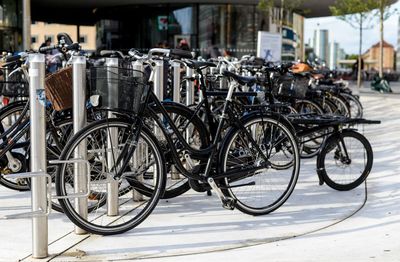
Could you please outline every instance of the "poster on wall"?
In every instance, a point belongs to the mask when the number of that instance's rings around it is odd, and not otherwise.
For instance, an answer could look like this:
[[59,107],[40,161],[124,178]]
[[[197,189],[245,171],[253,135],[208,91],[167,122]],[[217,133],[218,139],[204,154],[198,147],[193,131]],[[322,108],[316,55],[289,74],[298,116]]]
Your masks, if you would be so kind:
[[163,31],[168,30],[168,17],[166,16],[158,16],[157,19],[158,29],[159,31]]
[[281,34],[273,33],[262,31],[258,31],[257,53],[257,56],[260,57],[264,58],[265,60],[274,62],[281,61],[282,43],[282,38]]

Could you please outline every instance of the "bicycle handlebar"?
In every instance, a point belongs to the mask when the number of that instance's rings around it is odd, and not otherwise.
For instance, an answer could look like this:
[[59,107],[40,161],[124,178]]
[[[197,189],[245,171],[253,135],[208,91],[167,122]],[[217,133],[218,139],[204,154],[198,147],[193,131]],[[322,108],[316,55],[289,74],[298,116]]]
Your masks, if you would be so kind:
[[66,46],[68,45],[57,45],[47,46],[39,48],[39,53],[43,53],[51,50],[58,49],[62,52],[64,52],[64,53],[71,50],[79,51],[80,50],[80,46],[79,43],[73,43],[73,44]]

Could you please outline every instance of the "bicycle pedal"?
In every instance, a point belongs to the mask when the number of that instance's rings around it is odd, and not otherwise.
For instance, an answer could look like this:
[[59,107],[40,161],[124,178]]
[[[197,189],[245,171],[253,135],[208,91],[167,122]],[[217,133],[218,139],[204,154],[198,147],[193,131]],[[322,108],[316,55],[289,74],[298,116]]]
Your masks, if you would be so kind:
[[228,198],[224,197],[226,198],[222,199],[222,204],[223,208],[224,208],[228,210],[233,210],[235,209],[237,200],[232,198]]

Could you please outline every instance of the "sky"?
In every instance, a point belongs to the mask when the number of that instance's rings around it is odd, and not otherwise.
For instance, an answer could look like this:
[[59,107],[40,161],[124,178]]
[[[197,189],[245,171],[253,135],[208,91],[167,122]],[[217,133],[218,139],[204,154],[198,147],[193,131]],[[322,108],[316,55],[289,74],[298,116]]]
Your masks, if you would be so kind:
[[[335,17],[325,17],[323,18],[318,18],[306,19],[305,24],[305,42],[308,43],[309,39],[313,39],[314,30],[318,29],[325,29],[329,30],[329,41],[337,41],[347,54],[358,54],[359,31],[355,29],[345,22],[340,20]],[[394,13],[384,24],[384,36],[385,40],[396,48],[397,44],[398,33],[399,15]],[[364,30],[363,33],[363,53],[374,44],[380,41],[379,32],[379,22],[377,19],[372,29]],[[395,8],[400,11],[400,1],[392,5],[393,10]]]

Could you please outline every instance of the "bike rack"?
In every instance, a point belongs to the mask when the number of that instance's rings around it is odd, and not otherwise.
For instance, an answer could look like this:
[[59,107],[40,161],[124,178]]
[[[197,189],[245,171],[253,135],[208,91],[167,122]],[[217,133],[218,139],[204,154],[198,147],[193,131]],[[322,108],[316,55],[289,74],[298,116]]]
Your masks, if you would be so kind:
[[[107,75],[108,99],[108,104],[113,108],[118,108],[118,99],[119,95],[118,84],[114,81],[110,81],[113,77],[113,75],[118,75],[119,67],[119,62],[118,58],[106,58]],[[118,181],[117,181],[110,176],[107,176],[107,216],[116,216],[119,214],[118,205],[119,185]],[[118,131],[114,128],[110,128],[107,137],[107,150],[107,159],[107,164],[108,168],[114,167],[114,160],[118,157],[115,151],[118,151],[118,146],[116,150],[112,150],[114,145],[118,145]],[[115,116],[112,112],[108,112],[108,118],[114,118]]]
[[70,159],[68,160],[51,160],[50,159],[49,164],[66,164],[70,163],[79,164],[85,164],[87,167],[86,172],[85,172],[87,176],[87,181],[89,181],[87,184],[86,190],[81,189],[79,192],[65,196],[55,196],[51,195],[51,199],[62,199],[81,198],[87,198],[90,194],[90,185],[95,183],[94,182],[90,182],[90,164],[88,160],[80,159]]
[[[141,151],[141,147],[139,144],[138,146],[134,153],[133,160],[133,164],[134,168],[137,168],[138,157],[140,159],[142,156]],[[143,63],[139,61],[135,61],[132,65],[133,69],[139,72],[143,72],[144,71],[144,67]],[[143,199],[143,195],[134,189],[133,190],[133,194],[132,196],[134,201],[142,201]],[[139,176],[141,177],[138,177],[139,181],[143,181],[143,176]],[[141,75],[138,75],[138,77],[141,77]]]
[[32,217],[32,258],[44,258],[48,256],[48,216],[51,211],[51,183],[48,183],[51,178],[44,170],[47,170],[46,157],[46,131],[45,133],[46,123],[45,108],[42,104],[42,100],[44,93],[45,58],[43,54],[30,54],[29,57],[30,66],[29,70],[30,86],[30,110],[31,124],[30,128],[31,142],[30,154],[31,158],[31,172],[7,175],[11,178],[31,178],[32,212],[28,212],[10,215],[3,218],[10,219]]
[[[78,133],[81,129],[85,127],[87,121],[86,110],[86,69],[86,58],[83,56],[72,56],[73,82],[73,126],[74,134]],[[87,180],[87,169],[82,164],[82,162],[74,162],[74,187],[76,195],[83,192],[84,188],[88,188],[89,180]],[[78,198],[75,202],[75,208],[80,216],[87,219],[88,213],[88,202],[87,198]],[[85,160],[87,157],[87,144],[85,139],[76,147],[73,158]],[[86,234],[86,231],[76,226],[75,227],[75,234]]]
[[39,207],[38,210],[30,212],[18,213],[7,215],[0,218],[3,219],[18,219],[22,218],[41,217],[47,217],[51,212],[51,201],[52,197],[51,192],[51,176],[44,172],[39,171],[37,172],[30,172],[11,174],[7,175],[8,178],[40,178],[45,177],[47,180],[47,199],[46,208]]
[[[173,75],[173,102],[180,103],[180,96],[181,78],[181,71],[180,73],[181,68],[181,64],[178,62],[172,61],[171,64]],[[174,179],[178,179],[181,177],[180,176],[176,169],[174,165],[172,165],[171,168],[171,178]]]

